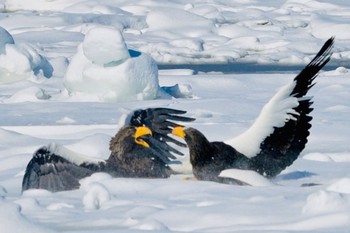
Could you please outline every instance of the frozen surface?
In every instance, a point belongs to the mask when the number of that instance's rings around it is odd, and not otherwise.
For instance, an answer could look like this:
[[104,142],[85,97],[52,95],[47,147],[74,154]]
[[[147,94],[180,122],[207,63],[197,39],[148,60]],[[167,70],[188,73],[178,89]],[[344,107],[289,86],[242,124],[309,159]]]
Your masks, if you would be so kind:
[[[302,1],[298,0],[271,1],[237,0],[232,1],[136,0],[121,1],[67,0],[46,1],[0,0],[0,27],[0,90],[0,218],[1,232],[207,232],[348,232],[350,227],[350,122],[350,73],[348,63],[350,55],[350,38],[349,29],[350,5],[347,1],[335,0]],[[187,155],[181,158],[183,165],[174,165],[174,169],[184,173],[165,179],[133,179],[113,178],[107,174],[99,173],[81,180],[81,189],[72,191],[53,193],[43,190],[31,190],[21,193],[21,183],[26,166],[34,151],[44,145],[62,145],[67,150],[101,160],[109,157],[108,142],[119,128],[119,117],[133,109],[151,107],[169,107],[187,110],[188,116],[197,118],[190,125],[200,130],[211,140],[226,140],[238,135],[252,124],[262,108],[281,87],[288,84],[302,67],[314,56],[326,39],[336,35],[335,51],[330,65],[320,75],[310,92],[314,102],[312,126],[308,144],[298,160],[273,180],[265,180],[255,174],[229,170],[223,176],[243,177],[253,186],[233,186],[214,183],[193,181]],[[174,64],[200,64],[209,72],[203,73],[188,66],[177,69],[158,70],[155,63],[174,68]],[[225,68],[234,73],[224,75]],[[127,81],[115,80],[117,71],[118,77]],[[96,34],[90,34],[95,30],[103,30]]]

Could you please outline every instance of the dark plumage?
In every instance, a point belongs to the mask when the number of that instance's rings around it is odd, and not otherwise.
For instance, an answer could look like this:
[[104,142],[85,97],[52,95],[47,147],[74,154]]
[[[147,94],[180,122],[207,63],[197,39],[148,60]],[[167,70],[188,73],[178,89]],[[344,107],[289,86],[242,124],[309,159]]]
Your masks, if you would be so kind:
[[186,113],[183,111],[164,108],[156,108],[154,109],[138,110],[131,113],[126,119],[126,126],[122,127],[115,136],[111,139],[110,144],[111,156],[106,160],[95,160],[73,152],[61,146],[53,145],[45,146],[37,150],[27,166],[22,183],[22,191],[30,189],[46,189],[54,192],[79,188],[79,180],[96,172],[106,172],[115,177],[133,177],[156,178],[168,178],[173,172],[167,165],[176,157],[170,153],[182,154],[168,144],[169,142],[173,142],[181,146],[185,145],[167,136],[171,131],[170,126],[174,127],[179,125],[168,120],[185,121],[192,121],[195,119],[176,115]]
[[[151,130],[142,141],[146,143],[135,142],[134,133],[134,127],[127,127],[118,132],[114,138],[110,142],[110,147],[111,155],[106,161],[106,166],[105,170],[110,174],[117,177],[134,177],[157,178],[167,178],[172,174],[172,170],[168,166],[161,158],[163,157],[165,152],[161,150],[153,149],[146,141],[151,141]],[[136,137],[136,141],[140,140]]]
[[172,133],[177,136],[184,138],[189,148],[190,159],[195,177],[200,180],[207,180],[221,182],[231,182],[232,180],[218,176],[222,171],[230,168],[240,169],[253,170],[267,177],[273,177],[277,175],[288,166],[292,164],[297,158],[306,145],[312,118],[309,114],[313,109],[311,108],[312,102],[310,97],[305,96],[310,88],[315,84],[313,82],[318,73],[329,60],[332,53],[333,42],[333,38],[330,38],[315,57],[294,79],[290,84],[280,90],[266,105],[252,127],[240,136],[232,140],[225,142],[209,142],[203,134],[194,128],[175,127]]

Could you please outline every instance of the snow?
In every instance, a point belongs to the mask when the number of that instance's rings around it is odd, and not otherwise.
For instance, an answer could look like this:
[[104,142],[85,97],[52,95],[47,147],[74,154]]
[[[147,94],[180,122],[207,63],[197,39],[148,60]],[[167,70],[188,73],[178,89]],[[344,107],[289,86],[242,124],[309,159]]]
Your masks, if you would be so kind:
[[[55,154],[59,155],[75,164],[80,165],[83,163],[93,163],[104,162],[101,160],[93,158],[89,158],[89,160],[86,160],[85,155],[87,154],[91,154],[91,152],[89,153],[84,154],[84,155],[71,150],[61,145],[58,145],[54,143],[52,143],[47,146],[47,150],[50,151]],[[88,143],[85,144],[88,145]]]
[[115,64],[122,63],[126,60],[130,58],[129,52],[125,44],[124,39],[119,31],[113,29],[105,28],[92,28],[86,33],[85,38],[82,44],[84,54],[87,59],[96,64],[103,66],[111,66],[113,62]]
[[0,83],[4,83],[12,80],[7,80],[13,78],[15,81],[19,79],[23,79],[31,77],[34,75],[49,78],[52,76],[53,69],[47,60],[47,59],[40,55],[38,51],[32,46],[27,44],[15,44],[13,38],[9,32],[4,28],[0,27],[0,34],[1,38],[0,43],[0,70],[1,76]]
[[110,194],[110,193],[106,187],[105,186],[98,183],[92,183],[94,184],[90,184],[86,193],[83,197],[82,201],[84,205],[85,208],[89,210],[99,209],[103,204],[111,199]]
[[[243,0],[226,1],[214,0],[210,1],[174,0],[169,1],[141,0],[117,1],[69,0],[0,0],[0,160],[0,216],[1,232],[256,232],[348,232],[350,225],[350,149],[349,122],[350,76],[348,60],[350,56],[350,36],[349,29],[350,3],[342,0],[301,0],[265,1]],[[109,174],[97,173],[80,181],[81,187],[77,190],[54,193],[43,190],[31,190],[21,193],[21,183],[27,163],[38,148],[49,145],[65,155],[82,154],[90,157],[92,161],[101,161],[109,156],[109,140],[122,125],[120,117],[131,110],[149,107],[168,107],[186,110],[196,121],[185,124],[200,130],[212,141],[232,139],[250,127],[268,101],[277,112],[294,104],[293,99],[276,107],[277,91],[286,88],[280,95],[287,93],[288,86],[300,69],[310,61],[326,40],[335,35],[335,48],[331,61],[320,74],[308,96],[313,96],[312,128],[306,147],[299,159],[274,179],[268,180],[254,173],[230,170],[224,171],[222,175],[244,178],[252,186],[235,186],[194,180],[187,156],[179,157],[183,165],[173,164],[174,169],[183,173],[166,179],[112,178]]]
[[64,79],[64,84],[71,95],[86,96],[92,96],[93,99],[112,102],[116,102],[138,100],[147,100],[156,98],[159,90],[158,71],[155,61],[147,55],[134,51],[129,52],[125,44],[125,42],[119,30],[102,27],[91,28],[86,34],[84,41],[78,47],[78,51],[73,57],[67,69]]
[[29,232],[27,233],[35,232],[39,233],[44,232],[56,232],[51,230],[33,223],[29,221],[20,213],[20,208],[18,205],[1,201],[0,200],[0,205],[1,209],[0,214],[1,218],[2,232],[7,233],[13,232],[14,233]]
[[228,169],[222,171],[219,176],[222,177],[233,178],[237,180],[241,181],[249,185],[256,187],[270,186],[274,184],[271,181],[265,177],[254,171],[246,170],[232,169]]
[[0,54],[2,54],[6,53],[6,45],[9,44],[14,44],[14,42],[13,38],[8,31],[7,32],[4,28],[0,27],[0,36],[1,34],[0,41]]

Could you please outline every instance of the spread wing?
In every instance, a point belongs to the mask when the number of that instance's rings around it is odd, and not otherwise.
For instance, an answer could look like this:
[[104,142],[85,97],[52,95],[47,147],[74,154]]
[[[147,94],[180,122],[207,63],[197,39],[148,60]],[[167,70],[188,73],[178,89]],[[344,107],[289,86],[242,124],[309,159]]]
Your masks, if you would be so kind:
[[308,91],[314,84],[314,80],[317,76],[319,71],[325,66],[330,59],[334,42],[334,38],[330,38],[321,49],[311,62],[296,76],[292,82],[284,87],[273,96],[269,102],[265,105],[260,114],[254,123],[248,130],[238,137],[226,142],[248,157],[254,157],[258,172],[269,177],[279,174],[283,169],[292,164],[306,145],[312,118],[309,114],[313,109],[311,108],[312,102],[310,97],[306,95]]
[[196,120],[193,118],[181,116],[187,112],[181,110],[166,108],[148,108],[146,109],[136,110],[132,112],[127,116],[126,120],[126,124],[137,126],[146,126],[151,129],[153,133],[153,137],[160,142],[159,146],[164,150],[168,152],[172,152],[179,155],[184,155],[169,144],[169,143],[173,143],[179,146],[185,147],[187,145],[167,135],[171,133],[172,128],[181,125],[177,122],[190,122]]
[[52,144],[52,145],[41,147],[35,152],[26,169],[22,184],[22,191],[30,189],[45,189],[53,192],[76,189],[79,188],[79,180],[90,175],[95,172],[102,170],[105,161],[93,161],[88,159],[84,162],[82,155],[72,155],[68,149]]

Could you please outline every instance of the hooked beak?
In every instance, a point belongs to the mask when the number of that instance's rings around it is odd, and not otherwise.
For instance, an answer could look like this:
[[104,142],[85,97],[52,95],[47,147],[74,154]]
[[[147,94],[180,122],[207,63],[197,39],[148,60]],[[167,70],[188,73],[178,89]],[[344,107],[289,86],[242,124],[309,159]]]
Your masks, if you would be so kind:
[[146,142],[140,137],[147,135],[152,135],[152,132],[148,127],[142,126],[138,127],[136,127],[136,131],[134,135],[135,141],[138,144],[147,148],[148,148],[151,146]]
[[171,133],[174,135],[184,139],[186,135],[184,131],[184,127],[182,126],[178,126],[174,128],[173,129]]

